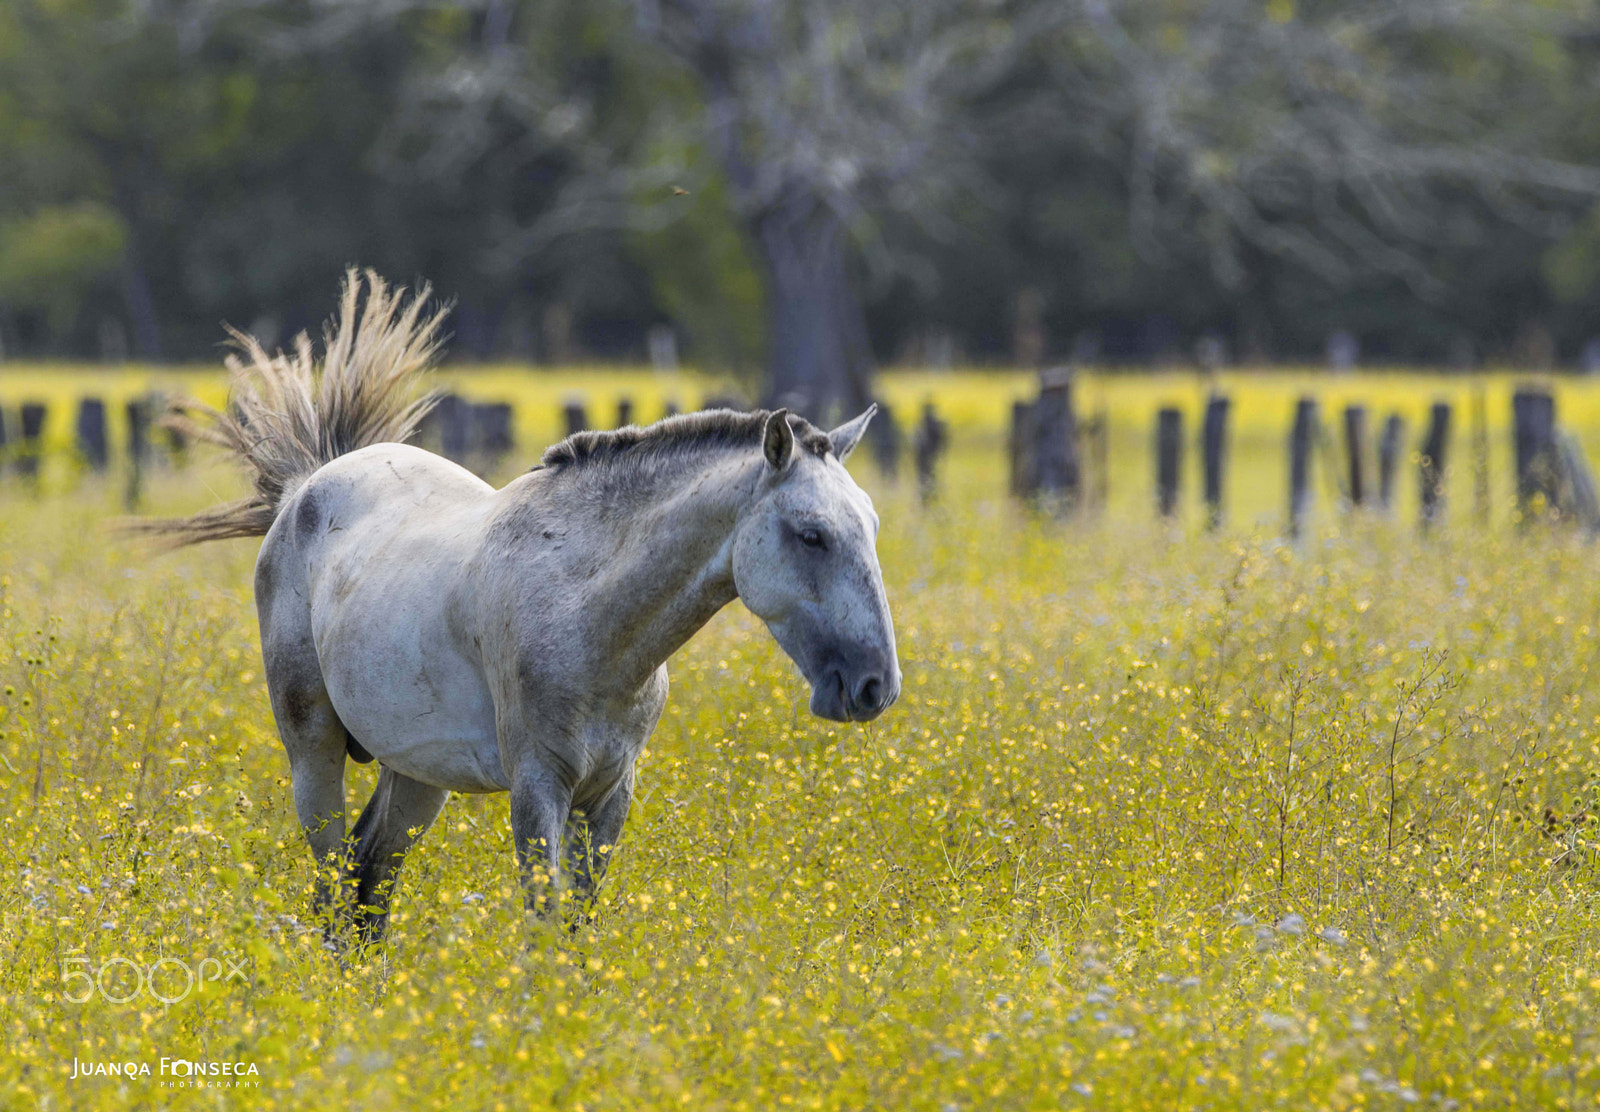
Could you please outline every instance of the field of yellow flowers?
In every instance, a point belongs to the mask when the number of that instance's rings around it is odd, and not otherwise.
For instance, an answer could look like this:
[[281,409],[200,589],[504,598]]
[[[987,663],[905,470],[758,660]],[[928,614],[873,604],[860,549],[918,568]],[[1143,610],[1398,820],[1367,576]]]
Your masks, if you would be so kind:
[[[902,414],[933,395],[954,425],[954,444],[934,503],[852,461],[883,516],[880,549],[906,677],[900,704],[868,727],[810,719],[803,682],[762,628],[735,603],[677,656],[670,704],[641,767],[639,796],[592,923],[573,934],[528,924],[515,879],[505,796],[455,798],[405,866],[388,943],[343,963],[323,948],[307,907],[312,878],[261,676],[246,541],[161,556],[131,550],[108,532],[122,488],[52,462],[37,489],[0,479],[0,1106],[23,1108],[1117,1109],[1581,1108],[1600,1097],[1600,553],[1566,531],[1509,524],[1504,402],[1512,381],[1360,376],[1326,383],[1288,374],[1232,380],[1237,419],[1228,526],[1207,535],[1197,508],[1159,525],[1150,509],[1149,414],[1170,400],[1195,413],[1207,385],[1188,376],[1086,381],[1081,402],[1112,417],[1112,504],[1073,522],[1037,517],[1006,502],[1002,419],[1024,376],[901,375],[885,385]],[[1420,537],[1404,505],[1396,519],[1335,514],[1329,500],[1298,545],[1283,540],[1283,437],[1293,396],[1309,383],[1330,409],[1351,396],[1419,418],[1434,397],[1490,392],[1496,516],[1476,525],[1459,465],[1448,524]],[[523,398],[521,466],[553,435],[558,401],[576,384],[603,414],[625,388],[649,417],[667,394],[694,401],[698,383],[622,374],[536,379],[508,369],[462,378],[463,392]],[[192,509],[238,490],[228,470],[198,461],[147,479],[150,510]],[[6,372],[0,402],[141,388],[144,381],[43,371],[24,383]],[[1600,391],[1567,383],[1558,404],[1581,433],[1600,432]],[[353,807],[371,790],[372,769],[350,766]]]

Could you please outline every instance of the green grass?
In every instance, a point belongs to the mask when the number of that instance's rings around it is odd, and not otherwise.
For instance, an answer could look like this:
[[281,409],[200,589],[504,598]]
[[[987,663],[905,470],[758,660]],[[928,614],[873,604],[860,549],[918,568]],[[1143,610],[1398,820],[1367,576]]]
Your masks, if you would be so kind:
[[[1557,531],[1472,530],[1464,513],[1424,540],[1407,524],[1325,514],[1313,536],[1294,548],[1277,539],[1281,440],[1241,438],[1239,507],[1222,535],[1150,522],[1142,424],[1130,417],[1110,513],[1069,524],[1036,519],[1005,503],[996,425],[964,419],[941,502],[928,509],[857,465],[884,519],[880,549],[907,675],[901,703],[873,726],[840,728],[807,717],[803,682],[759,625],[735,604],[674,658],[672,699],[640,770],[640,792],[592,927],[572,937],[528,925],[516,885],[505,797],[457,797],[405,866],[388,945],[345,968],[321,947],[307,908],[312,879],[261,677],[249,585],[251,543],[152,557],[123,551],[102,528],[119,507],[120,485],[59,477],[37,501],[13,478],[0,483],[0,947],[0,1106],[28,1108],[258,1107],[869,1108],[1580,1108],[1600,1095],[1600,957],[1593,805],[1600,794],[1600,583],[1594,550]],[[64,961],[123,957],[146,966],[162,957],[248,960],[249,980],[209,985],[180,1002],[67,1002]],[[259,1090],[172,1092],[156,1078],[68,1080],[72,1059],[159,1062],[161,1057],[254,1063]],[[199,467],[150,479],[153,509],[192,507],[236,489],[225,470]],[[365,768],[351,775],[354,806],[373,782]],[[112,965],[105,984],[125,995],[126,967]]]

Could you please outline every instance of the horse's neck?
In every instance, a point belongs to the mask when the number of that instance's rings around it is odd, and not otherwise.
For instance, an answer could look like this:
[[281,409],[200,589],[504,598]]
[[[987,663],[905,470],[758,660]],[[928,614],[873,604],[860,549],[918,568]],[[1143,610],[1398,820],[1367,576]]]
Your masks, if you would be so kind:
[[627,685],[640,684],[737,595],[732,568],[732,550],[736,526],[758,480],[760,459],[722,451],[674,465],[635,484],[608,485],[607,506],[585,524],[585,546],[596,556],[600,571],[589,581],[587,606],[601,619],[589,625],[599,643],[593,646],[609,673]]

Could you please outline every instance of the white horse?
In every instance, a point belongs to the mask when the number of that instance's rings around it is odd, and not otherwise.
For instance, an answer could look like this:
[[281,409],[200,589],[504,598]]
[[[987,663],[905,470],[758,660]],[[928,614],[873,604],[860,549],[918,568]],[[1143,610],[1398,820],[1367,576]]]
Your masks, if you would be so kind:
[[[735,597],[762,619],[811,684],[812,713],[838,721],[871,720],[896,700],[901,686],[893,628],[874,546],[879,523],[870,500],[842,466],[866,429],[872,410],[826,434],[790,413],[713,411],[670,418],[650,427],[577,433],[547,450],[540,465],[497,490],[448,460],[404,443],[429,403],[406,401],[436,349],[440,315],[422,316],[423,291],[407,305],[369,271],[364,311],[358,311],[360,281],[352,271],[319,368],[305,336],[293,356],[272,356],[242,335],[232,405],[185,427],[235,452],[252,474],[253,497],[188,518],[143,526],[180,543],[265,534],[256,565],[255,592],[271,706],[289,759],[298,817],[319,863],[318,906],[368,938],[382,935],[389,893],[405,853],[437,817],[449,792],[510,792],[511,824],[531,907],[543,910],[550,883],[562,875],[591,897],[634,797],[635,761],[658,721],[668,693],[666,659]],[[377,788],[346,839],[344,774],[346,758],[381,765]]]

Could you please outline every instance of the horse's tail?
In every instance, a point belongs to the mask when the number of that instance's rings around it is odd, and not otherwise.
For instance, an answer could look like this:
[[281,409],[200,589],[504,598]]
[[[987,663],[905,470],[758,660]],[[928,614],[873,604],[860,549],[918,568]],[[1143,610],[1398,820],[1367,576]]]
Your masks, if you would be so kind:
[[436,400],[431,396],[415,397],[415,388],[440,346],[440,328],[448,307],[423,312],[431,288],[424,284],[407,303],[402,288],[392,288],[370,269],[365,272],[366,301],[358,307],[364,278],[352,267],[345,276],[339,314],[324,327],[324,350],[320,362],[314,357],[312,341],[304,332],[297,337],[293,354],[270,355],[255,338],[229,328],[237,352],[226,359],[233,378],[229,406],[223,411],[189,400],[178,403],[163,421],[168,427],[227,449],[245,465],[254,489],[249,497],[182,518],[141,520],[129,528],[179,546],[237,537],[265,536],[285,502],[313,472],[336,457],[375,443],[406,441]]

